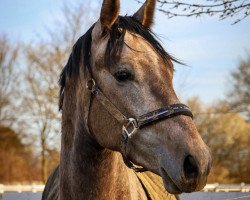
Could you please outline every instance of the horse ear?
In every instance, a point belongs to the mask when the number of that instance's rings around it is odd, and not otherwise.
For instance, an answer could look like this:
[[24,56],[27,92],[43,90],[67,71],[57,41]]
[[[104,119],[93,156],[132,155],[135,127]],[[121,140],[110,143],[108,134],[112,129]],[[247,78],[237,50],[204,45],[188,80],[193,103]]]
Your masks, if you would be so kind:
[[106,28],[110,29],[117,19],[119,15],[120,7],[120,1],[118,0],[104,0],[102,5],[100,17],[100,21],[102,25],[102,28]]
[[146,1],[142,6],[133,16],[135,18],[140,22],[141,22],[142,25],[148,28],[150,28],[153,23],[154,15],[155,10],[156,0],[146,0]]

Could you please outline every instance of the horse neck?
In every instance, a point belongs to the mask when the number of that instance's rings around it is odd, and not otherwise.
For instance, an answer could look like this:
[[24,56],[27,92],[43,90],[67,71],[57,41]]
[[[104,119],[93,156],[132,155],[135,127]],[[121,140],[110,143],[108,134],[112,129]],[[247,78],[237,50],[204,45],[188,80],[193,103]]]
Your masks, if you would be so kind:
[[86,132],[85,126],[79,126],[75,128],[70,126],[69,120],[67,120],[67,127],[63,127],[60,170],[60,200],[79,199],[127,199],[125,200],[134,199],[146,199],[145,193],[133,171],[127,168],[124,164],[120,154],[110,150],[101,148]]

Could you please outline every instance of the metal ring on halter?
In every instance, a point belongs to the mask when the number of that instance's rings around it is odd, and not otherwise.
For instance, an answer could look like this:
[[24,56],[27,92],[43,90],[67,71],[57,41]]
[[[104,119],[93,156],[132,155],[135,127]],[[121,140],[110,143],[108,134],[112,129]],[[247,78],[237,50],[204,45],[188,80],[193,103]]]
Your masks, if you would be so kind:
[[93,78],[89,80],[86,82],[86,88],[92,91],[96,84]]
[[122,126],[122,132],[126,134],[127,137],[129,137],[136,132],[137,132],[138,128],[137,122],[136,119],[132,118],[130,118],[129,117],[128,122],[127,124]]
[[136,133],[138,129],[138,125],[137,120],[133,118],[129,118],[128,121],[128,123],[122,127],[122,134],[123,138],[122,143],[122,155],[125,165],[136,172],[144,172],[148,170],[142,167],[138,167],[133,164],[127,157],[126,152],[126,145],[128,141],[129,137],[135,133]]

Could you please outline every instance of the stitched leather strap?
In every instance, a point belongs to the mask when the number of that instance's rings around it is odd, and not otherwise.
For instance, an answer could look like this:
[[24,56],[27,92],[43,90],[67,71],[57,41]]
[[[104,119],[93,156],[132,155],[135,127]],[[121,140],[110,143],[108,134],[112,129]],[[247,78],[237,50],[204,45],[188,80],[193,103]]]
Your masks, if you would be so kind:
[[159,121],[160,120],[169,118],[173,117],[177,115],[184,115],[189,116],[193,119],[193,115],[188,106],[187,106],[183,104],[173,104],[166,107],[162,108],[156,110],[140,116],[139,117],[137,120],[138,126],[138,128],[143,128],[143,127]]
[[[173,104],[163,108],[158,109],[140,116],[137,118],[135,118],[137,127],[141,129],[142,128],[153,123],[155,123],[161,120],[173,117],[177,115],[184,115],[189,116],[193,119],[193,115],[189,108],[189,107],[184,104],[178,103],[180,104]],[[97,99],[112,116],[119,122],[123,125],[124,125],[129,122],[129,118],[123,115],[119,109],[105,96],[95,84],[95,82],[92,78],[87,85],[87,86],[91,91],[92,95],[96,97]]]

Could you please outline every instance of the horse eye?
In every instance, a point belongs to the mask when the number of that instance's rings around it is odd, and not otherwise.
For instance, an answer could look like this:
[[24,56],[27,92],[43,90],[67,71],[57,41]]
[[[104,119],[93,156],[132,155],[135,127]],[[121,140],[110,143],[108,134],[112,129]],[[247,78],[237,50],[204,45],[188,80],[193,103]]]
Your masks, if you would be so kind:
[[124,82],[128,80],[132,80],[133,78],[132,74],[127,70],[122,70],[117,72],[114,74],[114,78],[115,77],[117,81],[122,82]]

